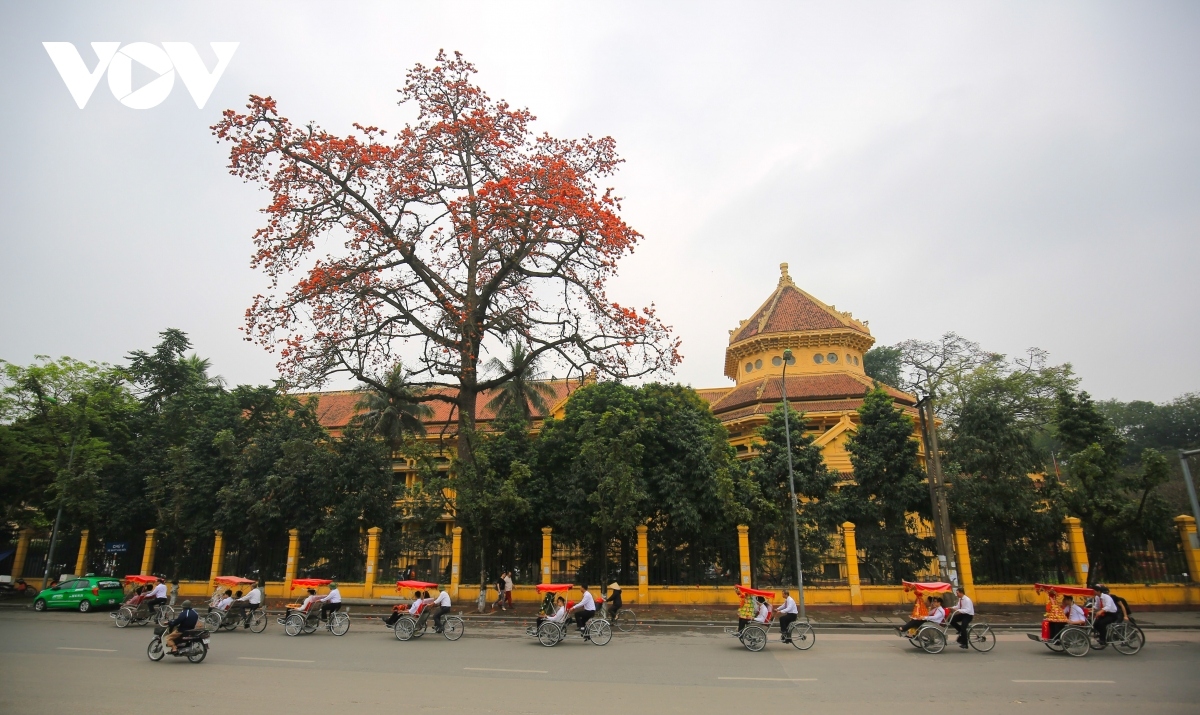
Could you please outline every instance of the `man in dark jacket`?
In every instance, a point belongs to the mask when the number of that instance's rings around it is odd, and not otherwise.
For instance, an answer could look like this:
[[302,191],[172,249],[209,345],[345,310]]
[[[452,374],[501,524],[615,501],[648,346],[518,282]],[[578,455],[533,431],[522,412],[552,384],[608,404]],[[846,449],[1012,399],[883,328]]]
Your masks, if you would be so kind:
[[186,600],[181,604],[182,610],[179,615],[167,624],[168,632],[164,643],[169,647],[172,654],[177,654],[177,641],[181,638],[184,631],[191,630],[195,628],[199,618],[198,613],[193,609],[190,600]]

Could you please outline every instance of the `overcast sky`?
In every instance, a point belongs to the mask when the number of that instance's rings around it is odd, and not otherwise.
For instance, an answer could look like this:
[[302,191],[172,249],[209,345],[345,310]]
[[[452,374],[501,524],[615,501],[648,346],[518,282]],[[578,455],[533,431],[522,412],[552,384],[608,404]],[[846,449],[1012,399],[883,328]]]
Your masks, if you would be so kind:
[[[623,304],[654,303],[682,338],[685,359],[675,378],[698,387],[728,385],[721,372],[728,333],[773,290],[783,260],[800,287],[869,323],[881,345],[954,331],[1009,355],[1036,345],[1075,365],[1085,388],[1101,398],[1166,400],[1200,388],[1200,288],[1200,3],[1136,3],[744,3],[219,3],[4,3],[0,12],[0,61],[5,70],[0,101],[0,358],[25,364],[37,353],[116,362],[132,349],[149,348],[164,327],[180,327],[231,384],[273,380],[275,356],[241,340],[242,313],[267,280],[249,268],[252,237],[266,196],[226,174],[227,152],[207,130],[225,108],[243,106],[249,93],[273,95],[285,116],[345,134],[353,121],[398,129],[409,115],[394,103],[406,69],[443,49],[464,51],[490,95],[533,110],[540,129],[559,136],[612,135],[627,162],[615,182],[629,223],[646,237],[609,293]],[[41,42],[73,41],[91,69],[93,41],[191,41],[212,68],[211,40],[242,43],[204,109],[197,109],[180,81],[160,106],[139,111],[120,105],[103,79],[84,110],[78,109]]]

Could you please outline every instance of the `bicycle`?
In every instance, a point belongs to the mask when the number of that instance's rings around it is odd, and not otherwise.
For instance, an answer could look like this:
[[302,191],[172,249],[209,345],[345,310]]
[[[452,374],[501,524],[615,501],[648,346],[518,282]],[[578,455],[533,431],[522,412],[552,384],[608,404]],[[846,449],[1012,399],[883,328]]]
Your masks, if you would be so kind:
[[[950,617],[942,623],[937,624],[927,621],[920,626],[913,635],[906,636],[914,646],[931,654],[936,654],[943,651],[947,643],[947,637],[950,626]],[[995,647],[996,639],[988,623],[982,622],[974,623],[967,629],[967,642],[970,647],[979,652],[989,652]]]
[[626,608],[620,608],[614,614],[610,614],[607,604],[601,606],[604,610],[604,618],[612,625],[622,632],[631,632],[636,626],[636,614],[632,609]]
[[322,627],[336,636],[344,636],[350,628],[349,608],[330,613],[327,621],[322,623],[319,612],[309,612],[289,611],[282,617],[278,619],[278,623],[283,626],[284,633],[289,636],[296,636],[302,634],[310,634]]
[[[427,619],[418,626],[419,617],[403,614],[392,627],[397,640],[406,641],[423,636],[428,631],[429,619]],[[435,628],[435,632],[440,632],[448,641],[456,641],[461,638],[465,630],[465,623],[461,617],[454,615],[446,614],[441,619],[441,627],[440,631]]]

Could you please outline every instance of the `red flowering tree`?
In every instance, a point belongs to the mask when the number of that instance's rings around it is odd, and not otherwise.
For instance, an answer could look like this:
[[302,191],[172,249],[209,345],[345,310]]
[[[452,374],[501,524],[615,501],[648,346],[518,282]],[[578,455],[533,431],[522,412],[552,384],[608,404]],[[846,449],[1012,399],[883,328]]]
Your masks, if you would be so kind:
[[395,133],[359,124],[350,136],[335,136],[311,124],[299,126],[279,115],[273,98],[252,96],[244,114],[227,109],[213,133],[231,144],[230,172],[271,192],[266,222],[256,233],[253,263],[271,278],[271,292],[256,297],[246,315],[249,338],[279,352],[282,374],[296,386],[318,386],[334,374],[348,374],[377,391],[387,392],[386,372],[402,358],[412,372],[409,384],[428,388],[419,399],[449,401],[457,406],[459,457],[470,461],[477,393],[507,381],[511,374],[481,376],[477,368],[484,344],[524,342],[529,362],[545,357],[578,375],[591,368],[620,379],[671,369],[680,359],[677,340],[649,307],[635,311],[607,298],[605,284],[615,274],[618,259],[631,252],[641,236],[621,219],[618,198],[598,184],[621,164],[612,138],[564,140],[531,132],[532,114],[491,99],[471,81],[476,69],[457,53],[452,59],[440,52],[432,68],[418,64],[408,73],[399,104],[417,108],[416,122]]

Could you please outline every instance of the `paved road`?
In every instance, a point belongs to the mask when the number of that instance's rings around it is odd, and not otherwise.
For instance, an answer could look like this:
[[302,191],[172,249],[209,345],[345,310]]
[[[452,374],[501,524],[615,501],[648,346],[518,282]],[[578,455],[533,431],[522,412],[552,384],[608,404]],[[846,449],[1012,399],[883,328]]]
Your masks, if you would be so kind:
[[801,653],[775,640],[761,653],[748,653],[732,638],[707,632],[618,633],[607,647],[596,647],[574,639],[549,649],[504,628],[476,629],[454,644],[433,636],[402,644],[376,622],[355,620],[350,633],[341,639],[325,632],[288,639],[275,622],[261,635],[243,631],[213,634],[209,659],[197,666],[176,658],[153,664],[144,655],[152,634],[149,628],[114,629],[107,614],[9,612],[0,612],[0,713],[70,712],[127,714],[136,707],[208,712],[225,702],[258,712],[293,713],[654,713],[809,712],[850,713],[886,707],[888,715],[930,712],[930,707],[971,714],[999,712],[1196,713],[1200,699],[1200,632],[1154,631],[1141,655],[1127,658],[1108,650],[1079,658],[1053,654],[1019,634],[1005,635],[991,654],[951,649],[935,657],[917,651],[903,640],[879,633],[820,632],[814,649]]

